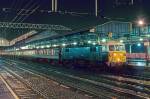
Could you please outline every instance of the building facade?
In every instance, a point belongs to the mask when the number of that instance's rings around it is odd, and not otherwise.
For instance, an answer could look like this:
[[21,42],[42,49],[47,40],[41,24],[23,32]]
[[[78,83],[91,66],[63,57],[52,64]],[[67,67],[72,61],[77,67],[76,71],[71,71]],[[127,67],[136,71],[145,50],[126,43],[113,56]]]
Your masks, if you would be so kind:
[[95,29],[98,34],[99,34],[101,38],[106,37],[107,37],[111,34],[112,34],[112,38],[115,39],[122,37],[125,37],[126,35],[130,35],[132,31],[132,23],[128,22],[113,21],[109,21],[111,22],[107,22],[101,25],[96,26],[96,29]]

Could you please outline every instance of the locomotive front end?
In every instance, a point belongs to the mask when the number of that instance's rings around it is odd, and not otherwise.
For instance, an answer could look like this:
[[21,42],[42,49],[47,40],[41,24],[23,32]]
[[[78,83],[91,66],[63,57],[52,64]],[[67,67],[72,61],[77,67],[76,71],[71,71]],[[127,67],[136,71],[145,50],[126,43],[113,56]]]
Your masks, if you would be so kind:
[[124,65],[126,62],[126,56],[125,45],[121,44],[116,44],[112,45],[109,45],[108,61],[109,65],[111,66]]

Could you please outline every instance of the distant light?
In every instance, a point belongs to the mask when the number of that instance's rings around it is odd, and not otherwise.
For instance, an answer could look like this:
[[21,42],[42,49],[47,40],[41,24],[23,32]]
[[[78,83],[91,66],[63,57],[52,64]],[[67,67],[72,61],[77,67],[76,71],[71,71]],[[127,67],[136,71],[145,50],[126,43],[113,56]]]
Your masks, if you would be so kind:
[[39,49],[38,45],[36,48]]
[[102,42],[106,42],[106,39],[102,39]]
[[21,49],[26,49],[26,47],[21,47]]
[[141,46],[141,43],[138,43],[137,46]]
[[120,43],[123,43],[123,40],[120,40]]
[[49,45],[45,46],[48,48],[51,46]]
[[144,25],[144,21],[143,20],[139,20],[138,23],[140,25]]
[[66,46],[65,42],[64,44],[63,42],[62,46]]
[[58,46],[54,44],[53,47],[54,47]]
[[93,44],[94,45],[96,45],[95,41]]
[[44,46],[41,46],[41,48],[44,48]]
[[24,46],[22,47],[20,48],[22,49],[28,49],[28,46]]
[[141,38],[138,40],[143,41],[143,39]]
[[88,41],[88,43],[91,43],[91,41]]
[[15,50],[18,51],[20,49],[18,48]]
[[77,45],[77,42],[74,42],[73,45]]

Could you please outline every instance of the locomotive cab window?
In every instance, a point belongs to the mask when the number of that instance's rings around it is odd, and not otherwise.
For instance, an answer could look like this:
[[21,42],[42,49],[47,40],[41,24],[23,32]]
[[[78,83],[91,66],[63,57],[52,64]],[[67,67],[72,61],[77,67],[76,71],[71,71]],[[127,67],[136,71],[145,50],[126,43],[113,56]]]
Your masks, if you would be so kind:
[[125,51],[125,46],[121,45],[116,45],[116,51]]
[[109,51],[115,51],[115,46],[113,45],[109,45]]
[[121,45],[109,45],[109,51],[125,51],[125,46]]
[[106,45],[105,45],[101,46],[102,53],[103,52],[107,52],[108,50],[108,46]]

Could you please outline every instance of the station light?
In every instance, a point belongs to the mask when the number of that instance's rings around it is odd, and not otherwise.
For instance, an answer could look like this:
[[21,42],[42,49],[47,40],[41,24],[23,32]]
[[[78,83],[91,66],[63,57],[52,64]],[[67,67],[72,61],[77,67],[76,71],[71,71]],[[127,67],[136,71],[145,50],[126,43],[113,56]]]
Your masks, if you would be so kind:
[[21,47],[21,49],[27,49],[25,47]]
[[74,42],[73,45],[77,45],[77,42]]
[[137,46],[141,46],[141,43],[138,43]]
[[54,47],[58,46],[54,44],[53,47]]
[[41,46],[41,48],[44,48],[44,46]]
[[20,48],[16,48],[16,51],[20,50],[18,49]]
[[66,46],[65,42],[64,44],[63,42],[62,46]]
[[143,38],[138,39],[141,41],[143,41]]
[[120,43],[123,43],[125,41],[121,40],[120,39]]
[[89,45],[91,42],[92,41],[88,41]]
[[93,44],[94,45],[96,45],[95,41]]
[[143,20],[139,20],[138,23],[140,26],[144,25],[144,21]]
[[45,46],[48,48],[51,46],[49,45]]
[[66,46],[65,42],[63,45],[62,43],[62,46]]
[[30,47],[26,46],[24,46],[19,49],[28,49]]
[[102,42],[106,42],[106,39],[102,39]]

